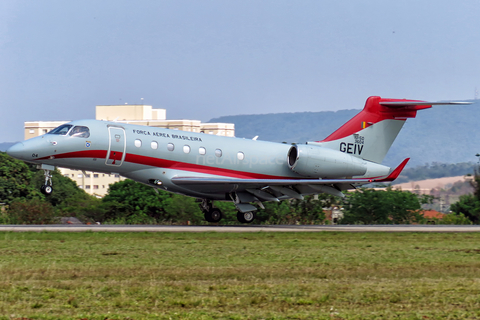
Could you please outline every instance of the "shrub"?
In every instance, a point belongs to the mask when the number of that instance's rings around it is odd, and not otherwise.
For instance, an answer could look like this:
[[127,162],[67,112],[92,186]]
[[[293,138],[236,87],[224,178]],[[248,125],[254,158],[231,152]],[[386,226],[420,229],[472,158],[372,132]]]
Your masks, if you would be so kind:
[[7,213],[7,222],[11,224],[50,224],[55,223],[56,219],[55,211],[53,207],[50,203],[42,201],[31,199],[33,200],[15,200],[9,207]]

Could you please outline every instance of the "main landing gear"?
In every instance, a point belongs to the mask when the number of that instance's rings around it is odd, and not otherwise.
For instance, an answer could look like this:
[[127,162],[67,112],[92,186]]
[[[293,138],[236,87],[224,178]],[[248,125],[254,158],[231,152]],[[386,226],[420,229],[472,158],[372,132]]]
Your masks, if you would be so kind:
[[53,192],[52,183],[52,176],[51,171],[55,170],[55,167],[50,165],[42,164],[37,166],[37,169],[40,169],[44,171],[44,175],[45,179],[44,185],[41,186],[40,190],[43,194],[48,195],[49,195]]
[[[218,223],[222,218],[222,213],[220,209],[213,207],[212,201],[207,199],[200,199],[200,207],[203,213],[204,213],[204,217],[207,222]],[[237,216],[237,220],[241,223],[250,223],[254,221],[256,217],[255,211],[250,211],[244,212],[238,211]]]
[[254,211],[243,212],[239,211],[237,213],[237,220],[242,223],[250,223],[254,221],[256,217],[256,215]]
[[214,208],[212,203],[211,200],[203,199],[202,199],[200,203],[201,210],[203,211],[205,220],[208,222],[216,223],[220,221],[222,218],[222,213],[220,209],[216,208]]

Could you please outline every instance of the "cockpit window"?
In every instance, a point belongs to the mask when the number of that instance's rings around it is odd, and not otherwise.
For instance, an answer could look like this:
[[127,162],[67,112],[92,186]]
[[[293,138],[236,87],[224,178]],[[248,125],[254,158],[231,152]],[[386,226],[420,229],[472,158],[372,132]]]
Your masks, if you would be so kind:
[[71,136],[83,138],[87,138],[90,136],[89,129],[88,127],[82,126],[75,126],[71,131],[69,134]]
[[54,129],[49,132],[48,133],[48,134],[65,135],[67,134],[70,129],[70,128],[74,127],[71,125],[62,125]]

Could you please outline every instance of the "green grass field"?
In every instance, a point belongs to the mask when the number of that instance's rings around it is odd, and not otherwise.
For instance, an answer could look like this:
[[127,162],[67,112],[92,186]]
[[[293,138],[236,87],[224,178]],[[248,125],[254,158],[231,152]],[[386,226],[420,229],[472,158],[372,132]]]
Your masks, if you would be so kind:
[[0,233],[0,319],[304,319],[480,319],[480,234],[468,233],[435,234],[431,233],[222,233]]

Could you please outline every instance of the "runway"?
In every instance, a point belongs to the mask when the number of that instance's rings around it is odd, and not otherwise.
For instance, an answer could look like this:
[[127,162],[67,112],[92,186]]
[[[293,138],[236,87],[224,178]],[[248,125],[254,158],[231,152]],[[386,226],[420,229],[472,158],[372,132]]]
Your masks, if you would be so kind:
[[247,225],[215,226],[181,226],[159,225],[0,225],[0,232],[84,232],[88,231],[93,232],[452,232],[456,233],[461,232],[480,232],[480,225]]

